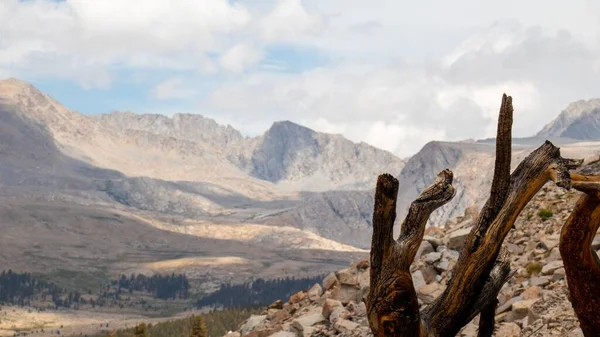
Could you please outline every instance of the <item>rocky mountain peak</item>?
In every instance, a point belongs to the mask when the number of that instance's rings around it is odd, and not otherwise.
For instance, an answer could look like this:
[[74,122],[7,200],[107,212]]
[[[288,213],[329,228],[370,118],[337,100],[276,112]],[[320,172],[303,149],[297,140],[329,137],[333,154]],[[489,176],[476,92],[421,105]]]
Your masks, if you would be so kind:
[[321,133],[289,121],[281,121],[273,124],[271,128],[262,136],[258,139],[252,155],[252,174],[261,179],[276,182],[284,180],[302,185],[310,184],[324,188],[333,186],[359,189],[372,188],[378,174],[385,172],[392,172],[400,170],[404,165],[404,161],[388,152],[363,143],[355,143],[337,134],[331,134]]
[[596,139],[600,138],[600,130],[594,133],[593,130],[588,130],[588,132],[578,133],[588,123],[597,124],[600,120],[600,98],[586,100],[580,100],[570,103],[565,110],[562,111],[557,118],[543,128],[537,135],[540,137],[564,137],[578,139]]
[[105,125],[113,129],[123,133],[129,130],[147,132],[151,134],[174,138],[186,141],[206,143],[215,146],[221,150],[225,149],[229,145],[241,142],[244,138],[241,133],[229,125],[225,126],[218,124],[215,120],[203,116],[199,114],[177,113],[170,117],[160,114],[136,114],[132,112],[124,112],[114,111],[108,114],[103,114],[95,116],[98,119]]

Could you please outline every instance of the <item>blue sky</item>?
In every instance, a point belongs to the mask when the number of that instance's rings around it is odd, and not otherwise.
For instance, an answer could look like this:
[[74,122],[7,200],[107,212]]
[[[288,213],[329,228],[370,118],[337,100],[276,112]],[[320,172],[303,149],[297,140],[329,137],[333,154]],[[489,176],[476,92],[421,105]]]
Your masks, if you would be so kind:
[[108,0],[98,1],[4,0],[0,2],[0,78],[14,77],[29,81],[70,108],[90,115],[115,110],[169,114],[177,112],[199,113],[232,125],[248,135],[263,133],[275,120],[291,120],[323,132],[340,133],[354,141],[363,141],[407,157],[431,140],[457,140],[493,136],[496,114],[503,91],[515,98],[515,136],[530,136],[557,115],[570,101],[600,97],[600,3],[592,0],[566,1],[505,1],[498,3],[464,0],[449,2],[426,0],[418,2],[382,0],[235,0]]

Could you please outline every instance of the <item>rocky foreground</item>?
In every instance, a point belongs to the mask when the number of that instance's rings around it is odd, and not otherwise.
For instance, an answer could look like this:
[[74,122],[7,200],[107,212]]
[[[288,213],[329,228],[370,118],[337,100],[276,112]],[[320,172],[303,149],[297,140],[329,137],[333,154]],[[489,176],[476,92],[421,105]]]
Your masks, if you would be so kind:
[[[518,336],[538,337],[547,336],[583,336],[569,301],[565,273],[558,246],[561,226],[568,217],[580,193],[575,191],[566,191],[549,182],[524,210],[504,242],[512,257],[511,266],[514,274],[501,291],[498,298],[499,302],[496,313],[496,337]],[[297,293],[285,301],[274,302],[262,315],[249,318],[237,332],[230,332],[227,337],[247,337],[339,336],[372,336],[366,316],[365,300],[369,291],[369,260],[363,260],[326,277],[322,284],[316,284],[309,290]],[[442,293],[451,276],[451,272],[459,256],[459,252],[470,230],[479,208],[471,207],[466,210],[464,216],[449,220],[444,227],[429,227],[411,269],[421,308],[425,307]],[[478,316],[460,332],[460,336],[477,336]],[[593,249],[600,250],[600,240],[595,240]]]

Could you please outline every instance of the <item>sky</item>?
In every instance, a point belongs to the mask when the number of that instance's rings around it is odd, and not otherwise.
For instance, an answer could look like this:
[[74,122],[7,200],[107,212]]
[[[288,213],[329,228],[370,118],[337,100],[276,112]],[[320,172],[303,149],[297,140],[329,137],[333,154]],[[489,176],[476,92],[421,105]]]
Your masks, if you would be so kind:
[[404,157],[412,155],[430,140],[456,140],[488,138],[495,135],[496,119],[503,92],[513,96],[515,115],[513,136],[532,136],[571,102],[600,96],[600,0],[530,0],[526,1],[434,0],[409,1],[395,0],[93,0],[0,0],[0,78],[15,77],[32,83],[70,108],[86,114],[106,113],[115,110],[165,114],[198,113],[234,127],[251,137],[265,132],[274,121],[290,120],[322,132],[339,133],[356,142],[365,142]]

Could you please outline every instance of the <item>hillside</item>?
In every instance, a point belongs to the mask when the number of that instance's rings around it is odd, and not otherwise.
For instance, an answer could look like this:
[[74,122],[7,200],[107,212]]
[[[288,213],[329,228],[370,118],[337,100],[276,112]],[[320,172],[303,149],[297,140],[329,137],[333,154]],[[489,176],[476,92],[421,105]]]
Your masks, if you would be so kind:
[[[109,274],[136,272],[185,272],[212,287],[222,281],[243,280],[259,274],[265,277],[316,274],[336,269],[354,257],[364,256],[369,240],[372,196],[369,190],[378,172],[402,169],[404,162],[389,153],[364,144],[355,144],[338,135],[322,134],[289,122],[276,122],[263,136],[252,138],[244,137],[234,129],[198,115],[178,114],[172,117],[127,113],[87,116],[67,108],[30,84],[14,79],[0,81],[0,196],[3,206],[0,212],[3,250],[0,259],[5,268],[48,274],[62,281],[72,272],[90,276],[92,285]],[[241,257],[252,266],[246,267],[238,261],[217,266],[216,261],[237,261]],[[90,267],[89,260],[93,256],[95,263]]]

